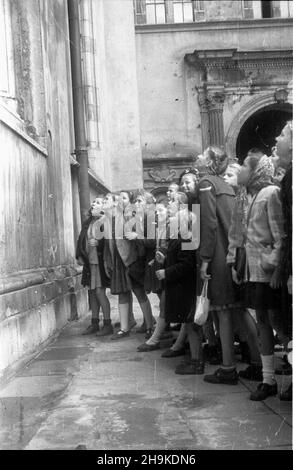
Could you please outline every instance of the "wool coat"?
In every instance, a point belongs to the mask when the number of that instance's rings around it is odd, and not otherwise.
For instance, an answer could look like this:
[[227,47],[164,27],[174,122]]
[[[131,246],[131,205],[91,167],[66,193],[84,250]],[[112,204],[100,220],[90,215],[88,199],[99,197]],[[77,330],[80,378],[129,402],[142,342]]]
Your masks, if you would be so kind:
[[166,251],[165,272],[165,294],[166,298],[165,311],[165,318],[167,322],[174,323],[183,323],[190,320],[189,316],[193,317],[196,299],[196,255],[195,250],[186,250],[182,249],[182,240],[179,238],[170,240]]
[[226,258],[228,250],[228,233],[231,222],[231,218],[234,205],[235,195],[233,188],[226,183],[222,177],[214,175],[203,176],[197,187],[197,199],[200,206],[200,238],[199,255],[200,263],[204,261],[209,263],[207,272],[212,276],[208,284],[208,297],[212,305],[219,307],[235,303],[235,287],[234,287],[230,268],[226,263]]

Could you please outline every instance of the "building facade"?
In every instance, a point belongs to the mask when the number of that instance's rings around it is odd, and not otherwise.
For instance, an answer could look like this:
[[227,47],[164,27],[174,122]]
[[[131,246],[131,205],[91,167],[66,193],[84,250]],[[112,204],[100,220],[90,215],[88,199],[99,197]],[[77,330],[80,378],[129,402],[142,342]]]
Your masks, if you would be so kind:
[[151,189],[160,184],[163,192],[169,182],[177,179],[187,162],[192,166],[195,157],[210,144],[223,145],[231,157],[242,161],[248,149],[256,146],[261,147],[270,154],[274,139],[284,124],[292,115],[292,80],[293,6],[291,1],[244,1],[138,0],[134,2],[136,28],[136,43],[142,152],[144,165],[144,185]]
[[262,145],[268,153],[275,136],[288,117],[292,116],[292,3],[287,1],[94,0],[0,0],[0,91],[1,179],[0,271],[0,375],[9,374],[17,364],[35,351],[69,321],[88,314],[87,291],[80,286],[81,270],[75,260],[75,245],[81,225],[80,210],[80,166],[77,155],[74,119],[76,109],[72,84],[74,78],[71,66],[69,2],[77,3],[79,11],[79,34],[85,133],[88,171],[91,198],[100,193],[144,187],[152,191],[158,199],[165,196],[167,186],[186,168],[194,165],[195,157],[209,144],[224,145],[230,156],[242,160],[248,148]]
[[[81,269],[75,262],[75,245],[81,225],[78,176],[79,164],[76,160],[68,8],[67,0],[0,0],[0,123],[1,155],[0,178],[1,184],[0,267],[0,375],[4,377],[10,374],[20,361],[27,358],[69,321],[88,314],[87,291],[80,286]],[[135,32],[132,1],[119,0],[114,2],[83,0],[79,2],[81,57],[90,189],[91,199],[99,193],[142,186],[142,166],[139,125],[135,51]]]

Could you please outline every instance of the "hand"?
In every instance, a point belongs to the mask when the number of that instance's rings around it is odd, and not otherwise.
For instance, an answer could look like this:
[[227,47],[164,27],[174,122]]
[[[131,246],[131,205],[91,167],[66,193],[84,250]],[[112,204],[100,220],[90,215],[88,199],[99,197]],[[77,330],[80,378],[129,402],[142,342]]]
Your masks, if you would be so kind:
[[150,267],[154,265],[155,260],[153,258],[152,260],[148,262],[148,264]]
[[137,239],[138,236],[136,232],[129,232],[125,233],[125,238],[129,240],[133,240]]
[[159,270],[156,271],[156,275],[158,280],[162,280],[165,279],[165,270],[163,269]]
[[232,278],[234,283],[238,285],[240,285],[242,283],[238,278],[238,276],[236,271],[232,266],[231,268]]
[[291,295],[292,295],[292,275],[290,275],[287,282],[288,293]]
[[270,287],[273,289],[276,289],[280,287],[282,282],[281,278],[280,269],[276,268],[272,275],[270,283]]
[[200,276],[202,281],[203,279],[203,281],[207,279],[210,279],[211,277],[211,276],[207,274],[208,264],[208,262],[202,262],[202,264],[200,270]]
[[80,256],[77,260],[78,265],[83,266],[84,264],[84,262],[82,258]]
[[165,260],[165,255],[159,251],[157,251],[155,255],[155,258],[158,263],[163,264]]
[[88,245],[93,247],[98,245],[98,240],[94,239],[96,238],[92,238],[88,240]]

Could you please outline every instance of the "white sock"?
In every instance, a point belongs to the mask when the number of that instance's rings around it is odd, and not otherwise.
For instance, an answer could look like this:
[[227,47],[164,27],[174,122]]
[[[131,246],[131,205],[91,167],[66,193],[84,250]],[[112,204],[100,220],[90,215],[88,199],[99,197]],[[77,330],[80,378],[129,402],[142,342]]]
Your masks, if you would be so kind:
[[164,318],[159,317],[157,321],[157,322],[154,333],[153,334],[150,339],[145,343],[149,345],[154,345],[158,343],[160,339],[160,337],[166,326],[166,322]]
[[170,349],[173,351],[177,351],[183,348],[184,346],[187,334],[186,329],[186,325],[184,322],[181,326],[178,336],[175,343],[174,343]]
[[274,365],[274,355],[264,355],[266,356],[261,355],[262,363],[263,371],[262,369],[263,375],[263,383],[268,383],[266,384],[273,385],[276,381],[275,382]]

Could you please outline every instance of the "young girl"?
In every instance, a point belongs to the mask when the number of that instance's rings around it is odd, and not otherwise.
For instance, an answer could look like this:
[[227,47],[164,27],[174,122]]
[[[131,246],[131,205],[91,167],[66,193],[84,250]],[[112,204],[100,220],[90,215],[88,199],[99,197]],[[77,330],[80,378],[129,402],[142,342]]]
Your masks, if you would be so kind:
[[223,177],[228,165],[228,157],[221,149],[214,147],[209,147],[200,158],[200,163],[206,167],[206,175],[200,181],[197,188],[200,207],[200,244],[199,251],[201,280],[209,279],[208,296],[211,302],[211,309],[217,312],[223,359],[223,365],[211,375],[205,376],[204,380],[210,383],[222,383],[232,385],[237,384],[238,378],[234,353],[234,340],[232,316],[233,307],[235,300],[235,293],[232,280],[231,271],[226,264],[226,257],[228,245],[228,230],[230,225],[235,195],[233,188],[226,183]]
[[93,201],[91,209],[92,218],[87,230],[87,247],[88,259],[90,274],[90,290],[96,294],[97,304],[101,306],[103,312],[104,326],[100,333],[97,329],[98,334],[104,335],[106,326],[107,334],[112,333],[113,329],[112,328],[110,314],[110,305],[108,297],[106,295],[106,289],[109,285],[109,280],[106,274],[104,266],[104,239],[98,236],[96,224],[97,225],[103,205],[103,196],[99,196]]
[[[274,374],[274,335],[270,320],[278,306],[280,300],[279,293],[274,281],[274,272],[280,262],[282,240],[284,236],[283,226],[284,222],[280,197],[280,189],[272,184],[272,180],[274,173],[274,165],[266,155],[257,154],[248,156],[245,160],[238,178],[239,183],[245,186],[250,199],[247,214],[245,214],[247,225],[245,239],[246,260],[247,298],[247,307],[255,308],[260,337],[260,347],[262,364],[263,380],[250,396],[250,400],[263,400],[269,396],[277,394],[277,385]],[[236,273],[232,270],[234,279]]]

